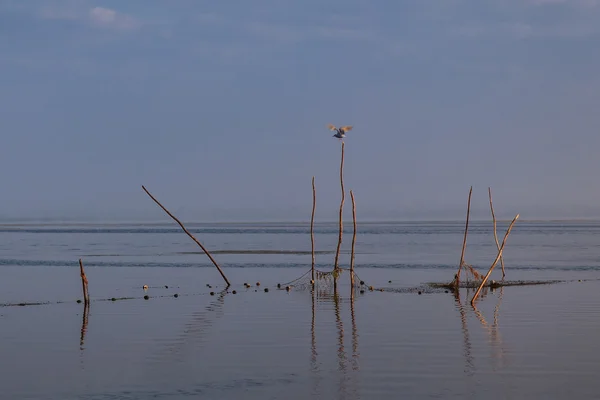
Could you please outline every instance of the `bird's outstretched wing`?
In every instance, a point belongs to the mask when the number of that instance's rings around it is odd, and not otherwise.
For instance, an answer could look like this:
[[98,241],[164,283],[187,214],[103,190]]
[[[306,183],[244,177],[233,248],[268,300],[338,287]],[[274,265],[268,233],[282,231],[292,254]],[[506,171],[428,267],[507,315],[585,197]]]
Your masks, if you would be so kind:
[[348,131],[352,130],[353,126],[342,126],[340,129],[340,130],[348,132],[346,131]]
[[336,128],[333,124],[328,124],[327,127],[331,130],[333,131],[337,129]]

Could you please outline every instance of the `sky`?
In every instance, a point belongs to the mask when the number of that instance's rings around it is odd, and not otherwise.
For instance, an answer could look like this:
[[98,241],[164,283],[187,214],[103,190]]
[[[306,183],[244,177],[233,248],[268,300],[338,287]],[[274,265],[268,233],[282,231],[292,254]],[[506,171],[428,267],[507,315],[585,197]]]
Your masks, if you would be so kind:
[[517,212],[524,218],[600,218],[600,159],[597,154],[600,143],[600,0],[255,0],[251,1],[151,0],[0,0],[0,220],[89,220],[108,221],[157,220],[168,218],[142,191],[143,184],[171,211],[187,221],[309,221],[312,201],[311,178],[316,176],[317,220],[336,220],[341,193],[339,182],[340,144],[326,124],[353,125],[345,140],[346,216],[351,212],[348,190],[354,190],[358,220],[464,219],[468,189],[473,186],[473,217],[489,218],[487,190],[492,187],[497,217],[510,220]]

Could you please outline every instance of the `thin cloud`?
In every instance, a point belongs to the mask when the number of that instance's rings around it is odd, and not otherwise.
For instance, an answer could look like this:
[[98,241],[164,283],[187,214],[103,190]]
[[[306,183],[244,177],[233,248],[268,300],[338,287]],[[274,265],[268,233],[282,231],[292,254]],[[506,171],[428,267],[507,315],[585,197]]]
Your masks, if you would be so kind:
[[66,4],[56,5],[47,5],[43,8],[37,10],[36,14],[39,18],[47,20],[62,20],[77,21],[80,23],[100,28],[118,30],[132,30],[138,28],[141,24],[138,20],[130,16],[109,8],[99,7],[88,8],[82,7],[80,3],[71,2]]
[[89,12],[89,18],[93,25],[98,27],[118,29],[121,30],[131,30],[139,27],[139,22],[135,19],[127,15],[118,12],[112,9],[100,7],[94,7]]

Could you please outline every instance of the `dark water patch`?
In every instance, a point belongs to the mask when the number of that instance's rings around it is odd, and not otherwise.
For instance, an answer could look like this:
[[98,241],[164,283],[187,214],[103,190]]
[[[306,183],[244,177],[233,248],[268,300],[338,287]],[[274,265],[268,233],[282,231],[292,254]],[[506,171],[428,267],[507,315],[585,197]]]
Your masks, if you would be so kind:
[[[122,226],[116,225],[68,227],[18,226],[0,226],[0,233],[59,234],[182,234],[181,229],[175,226],[163,226],[157,225],[143,226]],[[464,223],[453,222],[451,223],[363,223],[358,225],[358,234],[363,235],[449,235],[460,234],[464,228]],[[237,224],[231,225],[221,224],[206,226],[199,226],[192,224],[187,224],[188,230],[195,234],[209,234],[213,235],[230,234],[310,234],[310,228],[309,224]],[[575,234],[600,235],[600,223],[544,223],[518,222],[513,230],[513,235],[529,234],[558,235],[571,235]],[[469,234],[489,234],[493,231],[491,222],[479,222],[470,224]],[[315,233],[329,235],[338,234],[337,224],[322,224],[315,227]],[[498,228],[501,232],[509,224],[505,221],[498,221]],[[352,227],[348,226],[343,229],[346,234],[352,233]]]
[[[166,295],[145,295],[140,297],[138,296],[127,296],[106,298],[90,299],[90,304],[96,302],[112,302],[128,300],[146,300],[162,298],[171,298],[176,299],[180,297],[201,296],[209,296],[208,292],[203,292],[201,293],[183,293],[185,294],[174,293]],[[82,301],[78,299],[79,300],[66,301],[44,302],[29,302],[7,303],[0,304],[0,307],[22,307],[29,306],[52,305],[75,303],[82,303]],[[224,290],[219,293],[225,294],[230,293],[228,290]]]
[[[484,287],[493,289],[502,287],[519,286],[547,285],[560,283],[573,282],[566,280],[529,280],[499,281],[489,280],[484,286]],[[450,289],[454,288],[454,284],[447,282],[430,282],[426,284],[432,288],[441,289]],[[459,283],[459,288],[467,288],[476,289],[480,286],[481,282],[473,281],[468,281]]]
[[[195,262],[173,262],[113,261],[98,261],[90,260],[85,262],[86,267],[105,267],[109,268],[128,267],[155,268],[215,268],[212,263],[203,261]],[[453,270],[457,268],[455,264],[395,263],[385,264],[355,263],[357,269],[363,268],[409,270]],[[600,265],[511,265],[510,270],[529,271],[600,271]],[[22,266],[79,267],[78,260],[38,260],[16,259],[0,259],[0,266]],[[220,264],[225,268],[310,268],[311,263],[284,263],[280,262],[274,263],[225,263]],[[321,269],[334,268],[331,264],[316,263],[316,268]],[[484,273],[486,269],[476,269]]]
[[228,392],[242,393],[249,394],[254,390],[263,389],[270,387],[285,387],[295,382],[298,377],[294,374],[290,374],[290,377],[257,379],[251,378],[206,382],[201,384],[191,385],[187,388],[183,388],[166,390],[126,390],[110,393],[99,393],[93,394],[89,393],[75,398],[83,400],[108,400],[163,399],[199,398],[197,396],[213,396],[209,398],[220,398]]
[[[312,251],[298,250],[246,250],[242,249],[238,250],[210,250],[210,254],[241,255],[310,255]],[[137,257],[148,256],[143,254],[118,254],[114,253],[104,254],[94,253],[96,254],[82,254],[81,257]],[[161,253],[161,256],[168,255],[203,255],[206,253],[202,251],[180,251],[182,252]],[[332,250],[323,250],[314,252],[318,255],[329,254],[333,254],[336,252]],[[356,254],[369,254],[362,252],[356,252]]]
[[18,303],[8,303],[0,304],[0,307],[17,307],[32,306],[45,305],[54,304],[58,304],[58,302],[54,303],[48,302],[22,302]]
[[[211,250],[210,253],[213,254],[246,254],[250,255],[254,254],[261,255],[275,254],[296,255],[310,255],[312,251],[290,250]],[[184,255],[191,254],[206,254],[201,251],[188,251],[184,252],[177,252],[173,254],[180,254]],[[314,254],[334,254],[335,252],[331,250],[325,250],[321,251],[315,251]]]
[[372,292],[386,292],[408,294],[427,294],[442,293],[446,292],[445,288],[441,287],[434,287],[426,284],[424,285],[409,287],[403,287],[399,288],[395,287],[383,287],[373,288]]
[[[395,287],[386,287],[372,288],[374,292],[378,291],[400,293],[415,293],[419,294],[432,293],[452,293],[455,288],[450,282],[428,282],[422,285],[410,287],[403,287],[399,288]],[[599,279],[561,280],[530,280],[494,281],[486,282],[483,288],[491,289],[493,290],[505,287],[520,286],[534,286],[560,284],[568,283],[592,281],[600,281],[600,277]],[[479,287],[480,283],[473,281],[461,282],[459,286],[460,289],[476,289]]]

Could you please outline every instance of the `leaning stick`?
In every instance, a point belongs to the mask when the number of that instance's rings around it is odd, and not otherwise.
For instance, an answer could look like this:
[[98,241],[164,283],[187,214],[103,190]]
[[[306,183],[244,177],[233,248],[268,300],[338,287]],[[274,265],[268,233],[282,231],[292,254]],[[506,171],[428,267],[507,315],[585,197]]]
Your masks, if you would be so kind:
[[202,249],[212,262],[218,270],[228,286],[230,286],[230,283],[218,264],[204,246],[188,231],[179,219],[178,219],[165,208],[142,184],[142,188],[154,202],[162,208],[171,218],[177,222],[185,233]]
[[316,205],[316,198],[315,179],[313,175],[312,179],[312,183],[313,201],[312,206],[311,223],[310,227],[311,243],[312,266],[311,269],[311,277],[313,284],[315,281],[315,251],[314,228],[314,220]]
[[[495,241],[497,246],[497,250],[500,251],[500,247],[497,235],[497,224],[494,211],[492,200],[491,188],[488,188],[489,198],[491,213],[493,220],[493,227],[494,231],[493,232]],[[501,266],[502,272],[502,277],[504,280],[505,274],[505,270],[504,266],[503,255],[500,259]]]
[[84,270],[83,264],[81,259],[79,259],[80,270],[80,274],[82,282],[82,286],[84,301],[85,306],[89,305],[88,281]]
[[480,285],[478,288],[471,301],[472,306],[480,293],[487,280],[500,259],[508,236],[514,224],[519,217],[519,214],[517,214],[510,224],[505,234],[504,238],[500,247],[498,251],[498,254]]
[[472,190],[472,185],[470,188],[468,199],[468,203],[465,228],[463,242],[462,246],[461,257],[459,266],[458,271],[456,275],[456,286],[458,287],[460,279],[460,275],[464,262],[464,258],[466,247],[467,238],[469,221],[470,211],[471,200]]
[[338,270],[338,263],[340,250],[342,242],[343,228],[343,224],[342,219],[343,209],[345,198],[345,194],[343,178],[344,154],[344,143],[342,140],[341,147],[341,156],[340,173],[341,195],[341,199],[339,215],[339,234],[337,247],[334,266],[334,269]]
[[350,266],[351,282],[351,286],[354,287],[354,274],[355,252],[355,246],[357,230],[356,215],[356,208],[354,195],[352,190],[350,190],[350,194],[352,202],[353,224],[353,235],[351,249],[351,259]]

